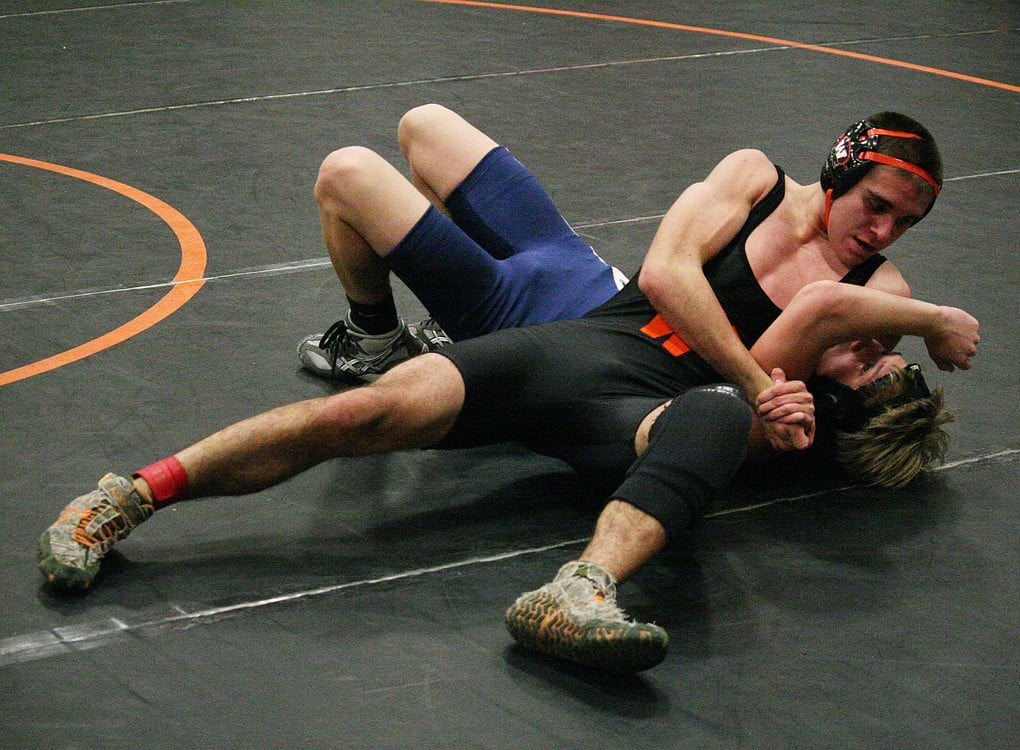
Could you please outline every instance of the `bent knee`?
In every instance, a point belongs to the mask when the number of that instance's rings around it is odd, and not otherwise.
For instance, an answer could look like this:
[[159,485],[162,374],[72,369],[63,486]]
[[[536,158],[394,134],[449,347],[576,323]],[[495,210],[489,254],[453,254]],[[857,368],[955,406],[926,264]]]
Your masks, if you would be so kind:
[[738,430],[748,430],[753,418],[753,410],[742,391],[734,385],[725,382],[693,388],[675,400],[692,412],[703,415],[716,424],[723,424]]
[[317,201],[341,200],[343,196],[356,188],[360,184],[369,184],[380,168],[387,165],[384,159],[372,150],[361,146],[347,146],[332,152],[324,159],[320,165],[314,188],[314,194]]
[[455,366],[446,358],[436,354],[423,354],[391,370],[374,383],[323,399],[320,404],[319,424],[333,436],[332,440],[343,443],[342,453],[356,455],[409,448],[421,448],[436,444],[448,433],[461,409],[464,399],[463,380]]
[[412,108],[403,115],[399,121],[397,130],[398,142],[403,154],[407,157],[416,140],[420,138],[423,133],[438,126],[456,115],[450,110],[442,105],[434,103],[429,103]]
[[309,429],[317,435],[319,444],[330,446],[329,455],[361,455],[372,452],[382,431],[387,412],[387,404],[363,387],[309,401],[311,412],[308,423]]
[[408,360],[384,375],[370,387],[380,393],[387,403],[387,428],[401,434],[402,447],[426,447],[439,442],[449,431],[463,408],[465,397],[464,380],[458,368],[444,355],[433,353],[426,353]]

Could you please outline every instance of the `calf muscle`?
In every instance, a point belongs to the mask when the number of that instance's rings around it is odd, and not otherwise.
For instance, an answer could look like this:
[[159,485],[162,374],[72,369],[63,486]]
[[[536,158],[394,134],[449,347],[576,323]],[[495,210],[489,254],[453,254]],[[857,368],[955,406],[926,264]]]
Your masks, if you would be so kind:
[[397,367],[374,384],[337,394],[281,406],[225,428],[176,454],[188,476],[191,497],[247,494],[268,488],[328,459],[433,445],[447,433],[463,404],[463,383],[454,365],[440,355],[424,355]]

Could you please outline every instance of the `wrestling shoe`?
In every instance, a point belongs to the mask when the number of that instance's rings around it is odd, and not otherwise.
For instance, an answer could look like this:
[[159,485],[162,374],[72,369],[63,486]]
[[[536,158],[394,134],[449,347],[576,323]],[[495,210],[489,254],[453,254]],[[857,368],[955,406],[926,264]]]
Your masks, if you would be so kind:
[[656,625],[633,622],[616,604],[616,588],[613,576],[597,564],[575,561],[563,566],[553,581],[534,591],[523,594],[506,612],[505,621],[510,634],[523,647],[592,667],[619,673],[632,673],[650,668],[663,660],[668,648],[668,636],[665,630]]
[[449,338],[435,322],[430,319],[411,325],[402,322],[395,332],[382,335],[369,335],[353,327],[346,318],[334,323],[324,334],[314,334],[303,339],[298,346],[298,355],[303,367],[324,378],[355,378],[380,374],[406,359],[438,348],[450,342]]
[[442,329],[434,318],[428,318],[417,322],[407,324],[408,331],[416,338],[426,343],[430,351],[434,351],[453,342],[446,332]]
[[96,577],[102,559],[114,543],[128,536],[131,530],[151,516],[154,508],[136,492],[131,480],[109,473],[98,482],[98,489],[77,498],[65,507],[56,521],[40,536],[38,549],[40,568],[50,583],[70,589],[87,589]]

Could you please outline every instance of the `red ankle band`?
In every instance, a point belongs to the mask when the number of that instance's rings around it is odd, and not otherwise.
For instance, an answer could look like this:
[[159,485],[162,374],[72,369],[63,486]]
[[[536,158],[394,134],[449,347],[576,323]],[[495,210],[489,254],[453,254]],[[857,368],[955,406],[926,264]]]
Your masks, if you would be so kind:
[[137,471],[134,475],[144,480],[148,485],[154,496],[154,508],[159,508],[186,498],[188,490],[188,480],[182,464],[175,456],[170,456]]

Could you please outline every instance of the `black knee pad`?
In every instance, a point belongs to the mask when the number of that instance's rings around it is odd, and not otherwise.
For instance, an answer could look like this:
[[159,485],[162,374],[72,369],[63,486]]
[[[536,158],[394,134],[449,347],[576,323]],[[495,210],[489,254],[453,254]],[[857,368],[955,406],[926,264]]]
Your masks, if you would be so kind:
[[753,415],[751,408],[739,389],[726,383],[693,389],[674,399],[652,426],[649,446],[631,467],[627,477],[613,496],[637,507],[657,519],[671,537],[689,526],[712,500],[731,482],[747,453],[748,438]]

